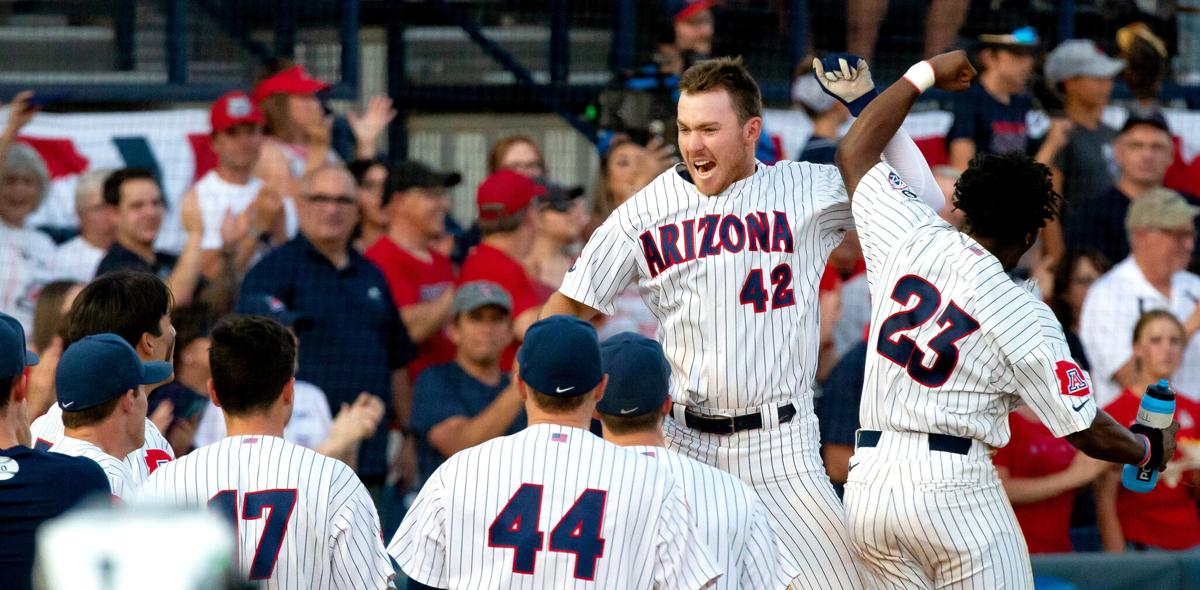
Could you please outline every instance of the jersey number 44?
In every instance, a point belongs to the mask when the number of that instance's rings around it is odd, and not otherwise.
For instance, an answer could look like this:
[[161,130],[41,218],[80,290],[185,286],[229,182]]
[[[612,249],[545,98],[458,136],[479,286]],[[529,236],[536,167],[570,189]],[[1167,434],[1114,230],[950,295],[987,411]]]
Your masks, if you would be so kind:
[[[929,388],[941,387],[948,379],[959,361],[957,342],[979,329],[980,324],[952,301],[936,319],[936,325],[942,329],[928,343],[929,352],[920,348],[914,340],[905,334],[920,327],[930,320],[941,307],[942,298],[938,289],[923,278],[913,275],[907,275],[898,280],[891,294],[891,298],[907,308],[893,314],[880,324],[877,348],[877,352],[903,368],[912,379]],[[931,353],[935,356],[931,363],[927,363],[926,358]]]
[[[607,491],[588,488],[583,491],[550,532],[548,547],[549,551],[575,554],[574,578],[584,580],[594,580],[598,562],[604,553],[605,540],[601,535]],[[530,575],[535,574],[537,553],[543,550],[545,535],[538,527],[542,505],[543,485],[526,483],[520,486],[494,520],[488,529],[488,543],[489,547],[515,549],[512,569],[514,573]]]

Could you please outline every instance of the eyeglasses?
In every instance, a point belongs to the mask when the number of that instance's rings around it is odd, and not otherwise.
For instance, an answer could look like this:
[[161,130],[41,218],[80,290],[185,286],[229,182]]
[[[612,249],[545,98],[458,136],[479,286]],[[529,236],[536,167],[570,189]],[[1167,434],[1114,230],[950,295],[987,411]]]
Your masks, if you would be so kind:
[[315,205],[321,205],[330,204],[344,206],[352,206],[356,205],[356,200],[353,196],[347,195],[338,195],[312,194],[303,196],[308,203]]

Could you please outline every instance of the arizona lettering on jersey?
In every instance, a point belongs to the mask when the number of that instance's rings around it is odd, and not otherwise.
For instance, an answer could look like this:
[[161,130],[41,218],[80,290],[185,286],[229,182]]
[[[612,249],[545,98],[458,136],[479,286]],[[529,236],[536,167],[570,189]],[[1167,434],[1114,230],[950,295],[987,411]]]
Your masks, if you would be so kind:
[[977,439],[997,448],[1006,445],[1009,437],[1008,414],[1023,399],[1055,435],[1060,437],[1088,428],[1096,412],[1085,372],[1073,364],[1061,327],[1046,304],[1012,281],[997,259],[967,235],[957,230],[909,192],[897,173],[882,161],[862,178],[855,193],[853,210],[866,262],[873,307],[860,421],[863,428],[886,431],[938,433]]
[[316,590],[383,589],[395,575],[382,543],[379,518],[369,493],[351,469],[343,463],[273,436],[234,436],[199,449],[158,469],[143,486],[141,498],[170,505],[208,508],[229,519],[237,532],[240,571],[251,580],[265,581],[269,590]]
[[[162,465],[176,458],[171,446],[151,420],[145,419],[145,441],[142,447],[127,456],[123,461],[138,483],[144,482],[152,472]],[[62,420],[62,410],[57,404],[53,404],[46,413],[31,424],[31,432],[35,448],[39,450],[50,450],[64,438],[65,432]]]
[[[698,536],[681,489],[667,471],[648,458],[596,437],[586,430],[540,423],[511,436],[498,438],[456,454],[442,464],[426,482],[387,549],[408,576],[428,586],[455,589],[496,588],[530,589],[583,587],[615,590],[632,588],[701,589],[722,573]],[[493,467],[502,462],[507,468],[498,470]]]
[[106,453],[92,443],[70,437],[64,437],[51,448],[50,452],[59,453],[64,455],[87,458],[98,464],[105,473],[108,479],[112,497],[124,501],[130,499],[139,488],[143,480],[137,478],[126,463]]
[[732,475],[664,448],[651,446],[634,446],[626,448],[657,460],[680,484],[697,523],[701,538],[713,553],[720,568],[726,572],[717,582],[713,589],[785,588],[800,568],[781,564],[781,547],[773,529],[765,506],[752,489]]
[[817,286],[829,255],[853,222],[843,184],[836,167],[785,161],[769,167],[758,163],[755,173],[715,196],[703,196],[681,174],[682,166],[665,172],[615,210],[590,239],[560,289],[563,295],[610,315],[616,299],[627,285],[636,280],[645,302],[659,319],[664,350],[672,368],[672,397],[680,403],[715,410],[735,410],[800,399],[799,416],[812,422],[813,445],[817,437],[811,406],[811,388],[817,360]]

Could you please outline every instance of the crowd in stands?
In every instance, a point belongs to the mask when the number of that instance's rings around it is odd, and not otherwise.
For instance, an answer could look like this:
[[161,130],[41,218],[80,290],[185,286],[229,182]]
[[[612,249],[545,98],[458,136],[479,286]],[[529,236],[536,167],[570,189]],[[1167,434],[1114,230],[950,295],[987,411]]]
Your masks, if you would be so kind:
[[[485,155],[489,176],[475,188],[476,220],[453,220],[448,190],[462,183],[462,175],[413,161],[385,165],[375,148],[395,113],[384,97],[348,119],[358,147],[339,156],[330,145],[330,123],[316,95],[328,86],[294,65],[262,80],[250,93],[230,92],[210,105],[211,142],[218,164],[185,193],[177,210],[167,211],[156,174],[142,169],[92,170],[80,176],[76,191],[77,235],[60,244],[25,222],[45,198],[49,181],[44,161],[16,137],[37,111],[26,92],[13,98],[0,144],[0,310],[17,318],[42,361],[29,372],[29,421],[46,413],[55,403],[54,369],[68,343],[72,302],[90,281],[113,272],[149,272],[169,288],[168,343],[149,358],[173,362],[175,379],[150,393],[148,414],[177,457],[223,436],[225,427],[207,393],[209,332],[218,319],[230,313],[268,315],[293,331],[298,341],[296,407],[285,438],[350,464],[379,503],[387,537],[401,516],[388,510],[456,451],[525,427],[525,417],[511,377],[516,349],[592,231],[616,208],[676,161],[668,141],[607,136],[593,187],[556,185],[538,143],[526,135],[503,138]],[[1032,28],[1018,28],[979,36],[973,56],[981,72],[977,85],[956,99],[946,147],[949,163],[935,171],[951,203],[953,180],[976,154],[1021,151],[1048,165],[1065,200],[1061,223],[1049,229],[1015,281],[1030,278],[1054,310],[1081,365],[1090,368],[1096,402],[1126,424],[1133,420],[1139,397],[1148,385],[1166,377],[1179,392],[1179,453],[1154,493],[1134,499],[1116,483],[1119,471],[1081,455],[1048,431],[1027,408],[1010,415],[1012,441],[994,459],[1032,551],[1194,549],[1200,541],[1200,274],[1195,244],[1200,201],[1168,177],[1180,150],[1162,113],[1140,103],[1118,130],[1100,119],[1126,63],[1082,39],[1044,49]],[[870,308],[861,250],[852,231],[831,257],[821,288],[821,358],[817,409],[828,476],[844,483],[858,418]],[[813,135],[797,159],[830,164],[848,113],[805,74],[794,85],[795,104],[813,119]],[[628,330],[654,338],[657,322],[634,286],[628,287],[611,315],[597,322],[600,338]],[[1034,139],[1026,126],[1037,54],[1048,48],[1043,76],[1064,103],[1044,137]],[[674,56],[711,47],[711,12],[682,3],[677,29],[688,44]],[[155,249],[166,215],[178,215],[184,238],[178,252]],[[875,40],[864,33],[861,52],[870,54]],[[934,52],[955,41],[927,39]],[[953,224],[962,220],[949,208],[942,215]],[[879,23],[856,22],[865,31]]]

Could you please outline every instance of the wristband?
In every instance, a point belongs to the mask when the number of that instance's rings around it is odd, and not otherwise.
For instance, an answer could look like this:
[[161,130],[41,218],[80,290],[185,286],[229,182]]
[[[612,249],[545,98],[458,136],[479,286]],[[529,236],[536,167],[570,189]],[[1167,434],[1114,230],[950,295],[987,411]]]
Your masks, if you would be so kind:
[[1152,445],[1148,436],[1144,434],[1137,434],[1142,440],[1145,447],[1145,452],[1143,458],[1135,465],[1139,468],[1144,468],[1150,461],[1152,454]]
[[926,61],[921,61],[910,67],[903,77],[917,89],[918,93],[922,93],[930,88],[934,85],[936,78],[932,66]]

